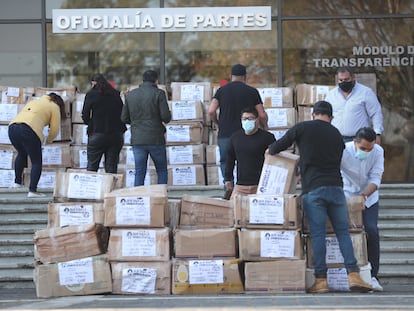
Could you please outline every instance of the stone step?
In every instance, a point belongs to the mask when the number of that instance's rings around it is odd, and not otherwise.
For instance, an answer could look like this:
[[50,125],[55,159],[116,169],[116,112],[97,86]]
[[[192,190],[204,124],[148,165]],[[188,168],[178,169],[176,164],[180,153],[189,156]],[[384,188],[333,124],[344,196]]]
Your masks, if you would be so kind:
[[35,261],[33,256],[10,256],[6,257],[0,257],[0,269],[19,268],[33,268],[34,266]]
[[32,233],[32,235],[35,231],[40,230],[47,229],[47,224],[45,223],[37,223],[39,224],[9,224],[1,225],[0,228],[0,234],[18,234],[22,233],[25,234]]

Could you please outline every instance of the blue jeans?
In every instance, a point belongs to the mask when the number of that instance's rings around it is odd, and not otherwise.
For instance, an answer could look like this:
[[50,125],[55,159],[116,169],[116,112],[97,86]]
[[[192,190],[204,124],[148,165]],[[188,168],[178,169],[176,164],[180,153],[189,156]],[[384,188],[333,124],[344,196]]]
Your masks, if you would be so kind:
[[15,162],[15,183],[22,184],[22,180],[24,167],[27,167],[27,158],[29,155],[31,162],[31,167],[30,178],[29,191],[36,192],[38,183],[42,172],[42,144],[39,137],[37,135],[31,128],[31,127],[23,123],[14,123],[9,126],[8,131],[9,139],[18,152]]
[[363,218],[364,228],[367,235],[367,246],[368,260],[371,265],[371,276],[376,278],[379,270],[380,250],[380,244],[378,226],[377,227],[378,219],[379,203],[377,202],[369,208],[365,208],[363,212]]
[[167,184],[168,180],[167,162],[166,149],[166,145],[133,145],[132,148],[134,156],[135,164],[135,177],[134,186],[139,186],[144,185],[144,182],[147,169],[148,156],[149,154],[154,163],[156,169],[158,180],[158,184]]
[[344,263],[348,273],[359,271],[354,253],[352,241],[350,237],[347,216],[347,208],[345,196],[342,187],[332,186],[322,186],[311,191],[303,195],[303,207],[308,221],[312,243],[313,261],[315,272],[315,277],[320,278],[326,278],[327,274],[326,255],[326,224],[327,216],[329,216],[337,238],[342,255],[344,259]]
[[224,138],[218,138],[217,143],[218,143],[220,158],[220,167],[223,178],[223,182],[224,182],[225,172],[226,163],[228,150],[230,142],[230,138],[226,137],[222,137]]

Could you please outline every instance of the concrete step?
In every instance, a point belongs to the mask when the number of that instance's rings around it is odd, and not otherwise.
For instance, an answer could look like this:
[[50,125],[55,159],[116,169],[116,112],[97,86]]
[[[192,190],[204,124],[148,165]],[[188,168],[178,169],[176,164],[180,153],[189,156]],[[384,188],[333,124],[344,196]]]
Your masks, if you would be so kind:
[[0,269],[21,268],[33,268],[34,266],[35,261],[33,256],[10,256],[6,257],[0,257]]

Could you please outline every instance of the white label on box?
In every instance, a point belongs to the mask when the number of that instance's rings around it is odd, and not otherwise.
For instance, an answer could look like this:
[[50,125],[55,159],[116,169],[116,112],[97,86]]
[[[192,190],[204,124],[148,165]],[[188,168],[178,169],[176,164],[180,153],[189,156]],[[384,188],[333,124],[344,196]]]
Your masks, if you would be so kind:
[[327,264],[338,263],[344,263],[344,259],[340,250],[339,243],[336,237],[326,237],[326,262]]
[[265,163],[262,168],[261,174],[258,187],[257,194],[271,194],[280,195],[284,194],[284,191],[289,171],[287,168],[279,167],[280,166],[270,165]]
[[252,224],[284,224],[284,197],[272,196],[263,197],[261,196],[255,196],[253,197],[249,197],[249,207],[250,205],[249,214],[249,222]]
[[196,114],[196,102],[192,101],[175,101],[171,103],[172,109],[172,119],[175,120],[181,120],[196,119],[197,115]]
[[181,85],[181,96],[180,100],[188,100],[192,101],[197,100],[203,101],[204,99],[204,86],[200,85],[190,84],[184,84],[186,85]]
[[79,157],[79,168],[86,168],[87,166],[87,150],[85,149],[81,149],[78,151]]
[[171,168],[172,172],[173,181],[172,182],[173,185],[195,185],[196,183],[196,167],[194,166],[190,166],[180,167],[176,166]]
[[149,225],[151,218],[150,197],[116,197],[116,224],[131,225]]
[[296,231],[261,231],[260,234],[261,235],[260,242],[260,256],[263,257],[285,258],[289,258],[294,256],[295,242]]
[[310,102],[314,103],[318,101],[323,100],[325,99],[329,91],[329,86],[317,85],[312,87],[311,86],[310,98]]
[[273,134],[276,140],[278,140],[284,136],[286,134],[287,130],[287,129],[283,130],[269,130],[269,132]]
[[14,97],[19,97],[19,93],[20,89],[17,87],[8,87],[7,92],[7,96]]
[[53,146],[49,146],[47,145],[42,147],[42,161],[43,165],[62,165],[62,160],[63,156],[62,153],[62,148],[61,147]]
[[93,263],[91,257],[70,261],[58,263],[59,284],[62,286],[81,284],[94,283]]
[[189,260],[189,284],[220,284],[224,283],[223,260]]
[[0,169],[12,169],[13,165],[13,151],[11,150],[0,150]]
[[14,182],[15,178],[15,174],[14,170],[0,170],[0,188],[6,188],[11,186]]
[[281,88],[259,88],[258,90],[260,95],[263,102],[265,102],[265,98],[271,98],[271,106],[274,107],[282,107],[283,105],[283,93]]
[[68,198],[85,199],[93,199],[97,200],[101,198],[102,176],[97,174],[69,173],[68,180]]
[[349,291],[350,289],[349,290],[348,276],[346,268],[329,268],[327,271],[327,278],[328,286],[331,290],[342,291]]
[[81,139],[82,144],[86,144],[88,143],[88,139],[87,128],[89,128],[85,125],[83,126],[82,127],[82,141]]
[[193,149],[191,145],[186,145],[184,146],[169,146],[168,149],[168,155],[170,164],[192,164],[193,162]]
[[60,226],[77,225],[86,225],[94,223],[93,214],[93,205],[67,205],[65,206],[59,206],[59,220]]
[[19,106],[16,104],[1,104],[0,107],[0,121],[7,122],[9,122],[17,115]]
[[126,268],[122,270],[122,281],[121,290],[124,292],[128,292],[146,294],[155,294],[155,286],[156,282],[157,270],[152,268],[147,268],[129,267],[131,268]]
[[1,98],[1,104],[7,104],[7,91],[2,91]]
[[84,101],[78,100],[76,102],[76,111],[78,112],[82,112],[84,103]]
[[11,142],[8,135],[8,127],[7,125],[3,125],[1,126],[0,127],[0,144],[7,144],[11,145]]
[[153,230],[122,230],[122,256],[126,257],[131,256],[141,256],[143,257],[156,256],[156,232]]
[[267,112],[268,116],[268,126],[269,128],[274,127],[287,127],[288,125],[288,110],[284,108],[268,108],[264,110]]
[[126,169],[125,176],[125,185],[127,188],[134,187],[135,179],[135,169]]
[[215,147],[216,161],[216,165],[220,165],[220,150],[218,146]]
[[126,146],[126,165],[135,165],[135,161],[134,157],[133,150],[132,146],[128,146],[127,148]]
[[166,138],[167,142],[190,142],[190,126],[188,125],[167,125]]
[[42,171],[38,184],[38,188],[52,188],[52,190],[55,186],[56,171],[55,173],[55,171]]

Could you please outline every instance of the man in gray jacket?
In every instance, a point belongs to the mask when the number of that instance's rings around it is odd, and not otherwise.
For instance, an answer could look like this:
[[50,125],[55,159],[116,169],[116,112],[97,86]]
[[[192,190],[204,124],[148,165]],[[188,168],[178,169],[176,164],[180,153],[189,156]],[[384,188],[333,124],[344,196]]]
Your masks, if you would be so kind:
[[131,143],[133,151],[135,163],[135,186],[144,185],[144,181],[147,169],[148,156],[149,154],[154,163],[157,172],[158,184],[167,184],[168,180],[165,134],[166,130],[164,124],[170,122],[171,118],[171,113],[169,109],[165,92],[157,87],[158,79],[158,74],[152,70],[146,70],[143,75],[143,84],[138,88],[127,93],[125,97],[125,102],[120,119],[125,123],[131,125]]

